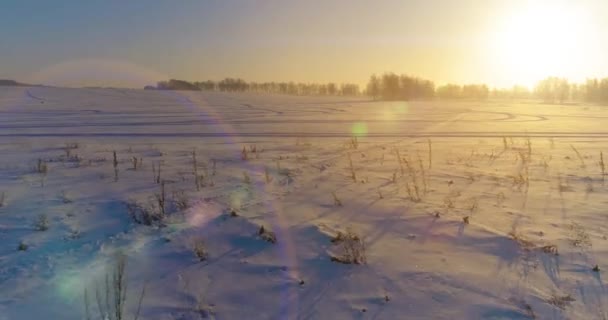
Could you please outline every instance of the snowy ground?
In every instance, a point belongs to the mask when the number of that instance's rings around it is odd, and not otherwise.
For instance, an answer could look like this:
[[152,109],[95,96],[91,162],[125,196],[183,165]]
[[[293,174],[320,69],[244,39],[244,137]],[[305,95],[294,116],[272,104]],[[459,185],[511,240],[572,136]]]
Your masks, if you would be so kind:
[[[0,214],[0,319],[85,319],[85,288],[93,318],[97,317],[96,293],[121,252],[127,256],[127,314],[135,314],[141,289],[147,282],[140,319],[339,319],[608,319],[608,298],[603,279],[604,269],[608,270],[607,205],[599,152],[608,147],[607,112],[603,107],[469,102],[370,102],[365,99],[103,89],[0,88],[0,195],[4,194]],[[341,256],[342,243],[332,243],[332,238],[350,228],[364,241],[367,264],[340,264],[329,259]],[[166,193],[166,219],[149,226],[133,222],[125,203],[137,203],[155,214],[160,211],[154,195],[163,193],[154,173],[160,165]],[[202,240],[209,257],[202,262],[193,251],[195,240]],[[261,225],[276,234],[276,245],[265,241],[257,233]],[[195,151],[200,186],[197,192],[192,152]],[[41,216],[48,218],[48,230],[39,231]],[[118,180],[113,167],[113,151],[117,154]],[[188,208],[177,208],[187,198]]]

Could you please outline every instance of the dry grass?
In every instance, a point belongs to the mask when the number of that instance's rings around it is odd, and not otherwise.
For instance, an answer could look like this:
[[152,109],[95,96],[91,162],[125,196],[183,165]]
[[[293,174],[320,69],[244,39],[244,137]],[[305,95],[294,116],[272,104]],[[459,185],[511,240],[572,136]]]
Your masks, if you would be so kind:
[[198,164],[196,156],[196,150],[193,150],[192,153],[193,170],[193,174],[195,179],[195,186],[197,191],[200,191],[201,184],[200,179],[200,177],[198,173]]
[[578,158],[581,163],[581,168],[586,168],[586,165],[583,157],[577,149],[572,145],[570,145],[571,149],[575,152]]
[[359,235],[349,228],[343,233],[339,232],[331,241],[336,245],[341,245],[340,250],[340,254],[331,256],[331,261],[332,261],[344,264],[365,264],[367,261],[365,244],[363,240]]
[[[126,310],[125,312],[128,294],[127,285],[127,280],[128,276],[126,272],[127,263],[126,256],[119,254],[116,258],[113,270],[105,275],[102,282],[98,282],[94,288],[95,296],[95,303],[97,307],[97,319],[104,320],[127,320]],[[92,316],[93,312],[91,306],[90,298],[88,294],[89,290],[85,288],[84,295],[84,300],[85,318],[88,320],[94,319]],[[141,312],[141,308],[146,290],[145,283],[138,297],[137,302],[137,308],[135,313],[130,319],[137,320]]]
[[270,174],[269,170],[266,166],[265,171],[265,180],[267,184],[270,184],[271,183],[273,179],[271,175]]
[[275,244],[277,242],[277,238],[275,233],[266,229],[264,226],[261,226],[258,231],[258,236],[265,241]]
[[155,194],[154,197],[155,197],[159,212],[158,213],[161,221],[162,220],[163,220],[166,215],[166,198],[165,185],[165,181],[162,181],[160,185],[160,192]]
[[17,249],[19,251],[27,251],[29,247],[25,242],[21,241],[18,246]]
[[194,254],[199,260],[200,261],[204,261],[208,258],[209,254],[204,241],[202,238],[198,237],[193,239],[192,249]]
[[38,231],[45,231],[49,229],[49,220],[46,214],[42,213],[43,214],[38,215],[34,224],[34,228]]
[[188,209],[190,206],[189,200],[184,190],[178,190],[177,191],[173,191],[172,196],[172,201],[176,208],[181,211]]
[[430,170],[432,167],[432,143],[431,139],[429,139],[427,140],[428,148],[428,169]]
[[337,192],[332,192],[333,202],[334,200],[334,206],[338,206],[339,207],[343,205],[341,200],[338,197],[336,193]]
[[350,148],[354,149],[354,150],[358,149],[359,145],[358,138],[355,136],[354,136],[350,139],[349,144]]
[[548,303],[557,307],[562,310],[564,310],[568,305],[569,307],[570,303],[575,301],[575,299],[570,295],[561,295],[553,294],[548,300],[547,298],[547,303]]
[[357,182],[357,178],[356,171],[353,164],[353,163],[350,152],[349,154],[348,152],[347,155],[349,163],[349,170],[352,178],[354,182]]
[[113,159],[114,177],[114,181],[117,182],[119,178],[119,174],[118,163],[117,155],[116,151],[113,151]]
[[251,179],[248,173],[244,171],[243,172],[243,182],[246,184],[251,184]]
[[37,164],[36,168],[36,172],[40,174],[45,174],[45,176],[48,172],[48,166],[45,160],[39,158]]
[[606,169],[604,160],[603,156],[603,152],[600,152],[600,159],[599,164],[601,171],[602,179],[602,183],[606,182],[605,181]]
[[244,145],[241,152],[241,160],[243,161],[247,161],[249,158],[247,149]]
[[162,161],[159,161],[157,167],[153,162],[152,165],[152,169],[153,173],[154,183],[159,184],[161,183],[161,175]]
[[132,221],[136,223],[150,226],[158,222],[162,222],[163,216],[159,215],[154,209],[154,205],[145,205],[133,200],[128,200],[125,204],[126,209],[129,216],[131,217]]
[[540,248],[541,251],[547,254],[549,254],[557,256],[559,255],[558,249],[556,245],[545,245]]

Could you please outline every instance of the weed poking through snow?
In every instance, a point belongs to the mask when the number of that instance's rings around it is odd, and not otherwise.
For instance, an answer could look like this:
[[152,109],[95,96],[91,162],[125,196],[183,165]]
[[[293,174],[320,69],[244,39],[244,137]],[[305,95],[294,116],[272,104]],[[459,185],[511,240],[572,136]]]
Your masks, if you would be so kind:
[[205,261],[208,257],[208,251],[202,238],[197,238],[193,239],[193,252],[199,261]]
[[262,225],[258,231],[258,236],[265,241],[274,244],[277,242],[276,234],[274,232],[266,230],[267,229],[263,226]]
[[602,183],[603,185],[605,181],[606,169],[603,156],[603,152],[600,152],[600,159],[599,164],[601,171],[602,179]]
[[[105,275],[104,280],[96,284],[94,289],[95,295],[95,301],[97,305],[98,319],[105,320],[126,320],[126,314],[125,307],[127,303],[128,292],[127,288],[128,276],[126,272],[127,263],[126,256],[119,254],[116,258],[113,270]],[[92,316],[91,303],[89,297],[89,290],[85,288],[84,295],[84,299],[85,319],[89,320],[94,318]],[[136,313],[132,316],[134,320],[138,319],[141,312],[141,307],[146,291],[146,285],[145,283],[138,297]]]
[[331,256],[331,261],[332,261],[344,264],[364,264],[367,262],[366,255],[366,250],[364,242],[362,238],[356,233],[349,228],[348,228],[345,233],[340,233],[331,241],[337,245],[341,245],[340,254]]
[[47,215],[43,213],[38,216],[34,224],[35,229],[38,231],[45,231],[49,229],[49,221]]
[[578,158],[581,163],[581,168],[586,168],[586,165],[584,161],[583,157],[577,149],[572,145],[570,145],[571,149],[575,152]]
[[21,241],[18,246],[17,249],[19,251],[27,251],[29,247],[25,242]]
[[335,192],[332,192],[333,202],[334,200],[334,206],[342,207],[340,206],[342,206],[342,202],[341,201],[338,197]]

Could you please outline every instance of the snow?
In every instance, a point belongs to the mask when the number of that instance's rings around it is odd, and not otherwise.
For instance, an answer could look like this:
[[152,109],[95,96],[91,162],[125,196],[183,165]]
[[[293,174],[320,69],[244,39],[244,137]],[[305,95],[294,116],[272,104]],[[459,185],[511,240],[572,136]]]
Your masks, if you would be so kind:
[[[0,211],[0,319],[84,319],[84,291],[91,297],[113,265],[117,252],[127,255],[128,294],[127,314],[135,313],[141,287],[146,286],[140,319],[279,319],[565,319],[606,319],[608,302],[602,275],[608,266],[605,185],[600,166],[600,153],[608,142],[608,132],[604,129],[607,110],[597,106],[566,106],[498,101],[480,102],[376,102],[361,98],[151,91],[120,89],[77,89],[40,87],[0,88],[0,192],[6,195]],[[130,218],[125,203],[129,202],[152,208],[161,189],[152,172],[160,165],[165,185],[168,215],[162,225],[139,225]],[[330,239],[350,228],[365,241],[366,265],[342,264],[329,260],[342,252]],[[203,239],[209,259],[201,262],[192,251],[194,239]],[[198,192],[193,173],[192,150],[196,151],[199,175],[206,176]],[[264,241],[257,233],[261,226],[276,234],[277,244]],[[183,193],[190,207],[182,211],[174,206],[174,194]],[[42,213],[49,218],[49,230],[36,231],[34,224]],[[49,165],[46,175],[35,171],[40,158]],[[113,151],[118,155],[118,182],[114,178]],[[91,299],[92,316],[97,316],[96,299]],[[16,249],[21,241],[29,247],[24,252]],[[132,157],[143,163],[134,171]]]

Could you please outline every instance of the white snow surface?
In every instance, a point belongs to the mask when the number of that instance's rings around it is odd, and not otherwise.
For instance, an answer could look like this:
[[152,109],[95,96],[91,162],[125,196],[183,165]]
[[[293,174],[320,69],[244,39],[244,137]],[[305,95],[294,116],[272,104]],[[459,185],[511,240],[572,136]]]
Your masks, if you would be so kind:
[[[608,267],[606,187],[601,167],[600,151],[607,150],[606,107],[489,101],[378,102],[364,98],[311,97],[253,94],[33,87],[0,89],[0,194],[4,194],[0,214],[0,319],[85,319],[84,291],[89,295],[92,319],[99,319],[95,294],[120,252],[127,256],[127,319],[132,319],[142,287],[146,285],[139,319],[438,319],[608,319],[608,302],[603,276]],[[189,207],[182,210],[168,203],[167,217],[161,226],[136,224],[129,216],[125,203],[134,201],[151,206],[161,189],[152,171],[160,166],[169,203],[179,192],[188,199]],[[367,264],[338,264],[329,259],[340,254],[340,245],[331,243],[333,237],[349,228],[364,241]],[[209,257],[201,262],[193,252],[193,239],[203,239]],[[276,234],[276,244],[264,241],[257,235],[260,225]],[[198,174],[205,176],[199,191],[195,186],[192,152],[196,150]],[[36,231],[36,222],[42,214],[48,218],[48,231]],[[113,152],[117,151],[118,181],[114,179]],[[37,173],[38,160],[48,165],[47,174]],[[142,159],[137,171],[133,169],[132,158]],[[17,250],[20,243],[27,245],[27,250]]]

